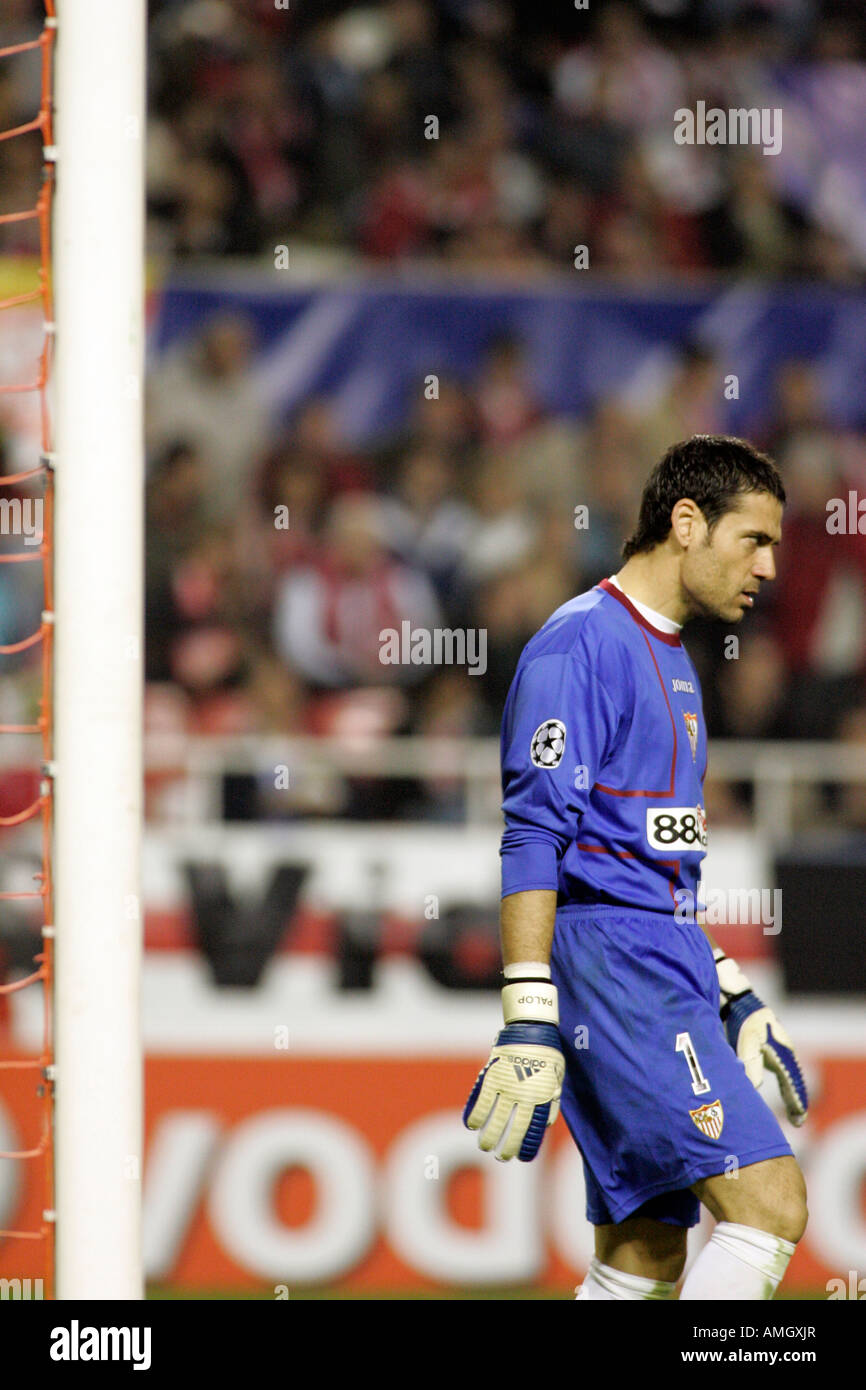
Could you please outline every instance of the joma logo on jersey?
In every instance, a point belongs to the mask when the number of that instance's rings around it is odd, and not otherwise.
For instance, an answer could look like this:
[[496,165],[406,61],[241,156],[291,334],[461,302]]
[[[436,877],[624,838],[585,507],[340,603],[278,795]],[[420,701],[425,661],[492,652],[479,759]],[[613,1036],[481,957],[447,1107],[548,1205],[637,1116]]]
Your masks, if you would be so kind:
[[696,694],[694,686],[690,681],[678,679],[672,679],[672,688],[674,693],[681,693]]
[[713,1139],[718,1139],[721,1135],[724,1121],[723,1108],[720,1100],[699,1107],[697,1110],[690,1110],[689,1113],[698,1129],[707,1137]]

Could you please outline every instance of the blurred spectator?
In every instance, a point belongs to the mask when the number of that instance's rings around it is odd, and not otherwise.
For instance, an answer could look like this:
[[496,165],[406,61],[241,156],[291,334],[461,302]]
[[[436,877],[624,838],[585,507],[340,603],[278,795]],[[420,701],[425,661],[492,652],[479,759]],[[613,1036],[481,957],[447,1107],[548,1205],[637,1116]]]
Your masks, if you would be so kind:
[[397,477],[394,498],[381,501],[391,546],[400,557],[426,571],[446,608],[454,598],[455,575],[472,545],[475,529],[475,519],[470,508],[457,496],[453,463],[446,451],[422,443],[408,454]]
[[669,122],[672,112],[681,105],[684,94],[682,73],[676,58],[651,40],[639,15],[621,0],[612,0],[596,12],[594,39],[568,52],[557,65],[553,74],[554,95],[560,107],[572,114],[601,117],[615,125],[642,128],[658,122]]
[[246,514],[243,530],[242,550],[249,564],[267,576],[314,559],[324,518],[327,477],[316,452],[297,446],[293,432],[277,441],[265,456],[259,475],[258,494]]
[[446,451],[457,461],[470,458],[478,439],[478,423],[475,403],[463,384],[439,371],[435,397],[429,397],[423,389],[419,391],[410,410],[406,436],[400,442],[400,448],[409,448],[416,440],[419,445],[428,444]]
[[716,736],[736,738],[775,739],[786,737],[792,733],[787,697],[785,661],[781,648],[770,632],[758,628],[742,636],[736,658],[718,662],[718,676],[713,689],[707,692],[713,705],[713,727]]
[[[236,684],[240,677],[244,658],[243,614],[238,608],[236,574],[232,553],[232,533],[228,527],[214,527],[203,532],[173,566],[164,595],[165,608],[160,612],[155,602],[151,603],[149,617],[152,633],[154,624],[159,632],[160,644],[156,651],[166,653],[170,675],[190,697],[194,714],[205,709],[211,697]],[[162,679],[158,667],[152,678]],[[207,716],[202,714],[201,721],[207,723]]]
[[252,328],[243,316],[226,313],[211,319],[201,336],[168,355],[151,371],[148,388],[147,439],[150,453],[157,453],[179,437],[188,441],[199,453],[205,477],[206,504],[209,519],[218,522],[235,518],[251,484],[251,469],[267,438],[267,421],[250,371]]
[[490,452],[480,461],[476,475],[473,496],[477,518],[475,533],[460,569],[460,578],[470,589],[527,558],[537,535],[537,520],[528,514],[514,469],[506,466],[495,452]]
[[769,161],[761,152],[738,150],[729,160],[730,181],[727,193],[717,208],[704,219],[705,234],[712,264],[725,268],[734,268],[746,275],[780,279],[790,277],[800,269],[800,241],[806,225],[804,216],[778,196],[772,184]]
[[172,590],[176,567],[203,536],[207,523],[204,473],[199,455],[187,442],[179,441],[168,447],[156,461],[148,479],[145,516],[147,643],[147,671],[149,680],[166,681],[171,675],[170,646],[174,629],[174,603]]
[[686,345],[672,366],[666,383],[662,386],[653,402],[635,409],[636,441],[641,452],[641,468],[645,477],[672,442],[688,438],[695,433],[724,433],[723,394],[725,372],[711,350],[695,342]]
[[512,336],[504,335],[495,340],[488,348],[475,388],[480,434],[483,442],[495,445],[511,443],[538,422],[542,415],[541,405],[530,380],[530,369],[522,343]]
[[[446,668],[437,671],[420,695],[412,733],[428,738],[468,738],[496,732],[486,713],[481,695],[481,677],[474,677],[464,670]],[[465,814],[466,786],[464,777],[444,774],[420,779],[423,796],[408,812],[421,818],[445,821],[463,820]]]
[[808,434],[829,427],[820,384],[815,366],[807,360],[800,358],[790,358],[780,364],[776,371],[773,388],[773,423],[764,440],[764,445],[784,471],[786,450],[804,433]]
[[341,435],[332,403],[324,396],[315,396],[303,405],[293,423],[293,438],[298,449],[321,474],[328,494],[332,496],[350,489],[367,487],[371,481],[369,460],[347,447]]
[[[845,457],[827,431],[800,432],[784,451],[784,480],[789,499],[784,525],[784,539],[774,597],[775,626],[792,680],[790,695],[799,737],[827,737],[846,706],[859,697],[860,681],[866,667],[866,536],[850,526],[849,494],[861,479],[846,477]],[[844,504],[843,531],[831,528],[828,505],[835,498]]]
[[481,684],[480,694],[485,703],[488,720],[493,729],[498,729],[505,701],[521,651],[535,630],[531,618],[523,571],[516,569],[506,570],[485,582],[478,591],[475,610],[478,623],[487,633],[487,671]]
[[383,629],[401,632],[402,623],[429,630],[439,625],[440,611],[432,586],[421,571],[389,557],[384,511],[375,496],[353,493],[337,500],[330,511],[322,554],[315,562],[289,570],[279,584],[274,617],[274,639],[278,653],[310,682],[320,687],[339,688],[357,685],[411,684],[426,676],[424,665],[386,663],[380,657]]
[[638,509],[642,488],[649,469],[643,463],[647,449],[647,443],[636,420],[617,400],[601,399],[595,405],[581,433],[577,452],[580,483],[577,501],[588,506],[589,517],[586,529],[578,528],[583,569],[594,578],[609,576],[620,568],[622,542]]

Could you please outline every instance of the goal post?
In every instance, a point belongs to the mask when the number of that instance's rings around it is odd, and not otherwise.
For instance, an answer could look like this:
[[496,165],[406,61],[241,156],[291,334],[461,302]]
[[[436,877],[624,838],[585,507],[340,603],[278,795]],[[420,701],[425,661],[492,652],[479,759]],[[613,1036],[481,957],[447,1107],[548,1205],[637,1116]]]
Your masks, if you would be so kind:
[[57,6],[56,95],[56,191],[53,247],[56,329],[54,382],[56,426],[54,765],[55,987],[55,1144],[57,1297],[62,1300],[140,1299],[144,1296],[141,1258],[142,1054],[140,1029],[143,607],[144,183],[146,0],[60,0]]

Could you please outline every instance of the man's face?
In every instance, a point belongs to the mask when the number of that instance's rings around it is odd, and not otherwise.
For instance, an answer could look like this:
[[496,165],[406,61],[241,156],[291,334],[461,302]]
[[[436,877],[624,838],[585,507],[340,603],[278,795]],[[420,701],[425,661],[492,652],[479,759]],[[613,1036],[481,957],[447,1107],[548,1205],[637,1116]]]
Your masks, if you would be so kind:
[[681,581],[694,616],[712,617],[736,623],[754,603],[754,597],[764,581],[775,578],[774,548],[781,539],[782,504],[767,492],[741,494],[736,500],[737,506],[722,516],[709,537],[704,525],[693,543],[688,545],[682,562]]

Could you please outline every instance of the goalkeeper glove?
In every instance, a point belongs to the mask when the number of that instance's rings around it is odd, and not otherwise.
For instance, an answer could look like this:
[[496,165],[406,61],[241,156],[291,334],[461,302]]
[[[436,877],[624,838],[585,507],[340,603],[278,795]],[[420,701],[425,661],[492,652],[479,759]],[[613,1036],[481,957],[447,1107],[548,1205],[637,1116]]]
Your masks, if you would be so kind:
[[805,1121],[808,1109],[808,1095],[803,1076],[790,1039],[771,1010],[753,992],[748,981],[734,960],[728,958],[718,946],[714,951],[720,988],[720,1015],[725,1027],[729,1043],[745,1066],[747,1075],[756,1088],[761,1088],[765,1068],[775,1073],[789,1120],[798,1127]]
[[549,981],[549,967],[533,963],[527,967],[510,967],[511,972],[526,970],[526,974],[511,977],[501,993],[505,1026],[499,1033],[485,1067],[480,1071],[462,1115],[465,1126],[472,1130],[484,1130],[479,1136],[479,1147],[485,1151],[494,1151],[496,1158],[504,1162],[515,1156],[521,1161],[530,1161],[537,1155],[547,1127],[553,1124],[558,1114],[565,1063],[560,1044],[557,989]]

